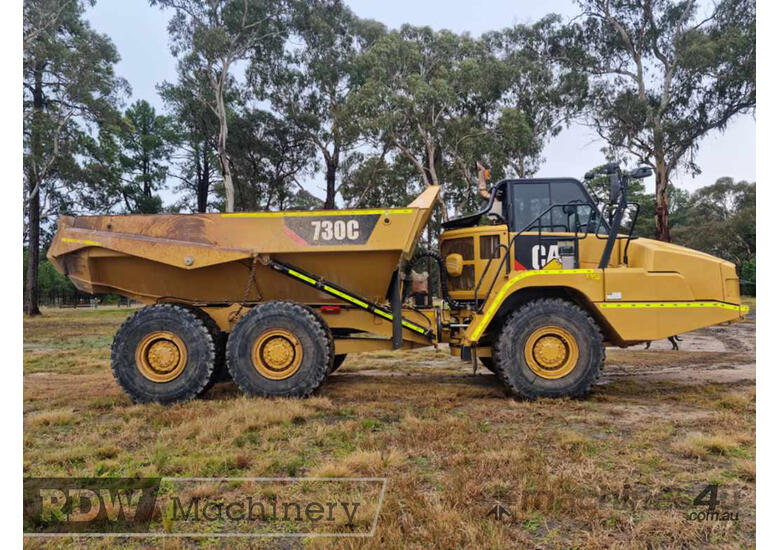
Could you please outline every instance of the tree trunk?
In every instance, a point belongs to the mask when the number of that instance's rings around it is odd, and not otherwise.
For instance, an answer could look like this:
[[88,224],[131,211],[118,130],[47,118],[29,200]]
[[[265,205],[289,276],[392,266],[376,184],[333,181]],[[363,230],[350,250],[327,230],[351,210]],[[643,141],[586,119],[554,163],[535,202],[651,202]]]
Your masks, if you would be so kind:
[[668,167],[663,157],[659,154],[656,158],[655,176],[656,180],[655,191],[655,209],[656,231],[656,239],[661,241],[670,242],[671,238],[669,228],[668,194],[667,190],[668,184]]
[[[26,297],[24,305],[24,312],[28,315],[39,315],[39,297],[38,278],[40,254],[40,193],[36,192],[35,194],[28,197],[28,249],[27,266]],[[35,185],[35,178],[30,178],[29,186],[31,192]]]
[[234,212],[235,206],[235,191],[229,165],[229,159],[227,154],[222,130],[220,130],[220,137],[218,151],[218,156],[224,185],[226,202],[225,207],[225,212]]
[[208,158],[208,147],[205,142],[202,149],[203,161],[201,164],[201,171],[198,178],[197,199],[197,206],[198,212],[205,213],[207,209],[208,201],[208,195],[210,183],[209,178],[210,170]]
[[226,146],[228,134],[227,116],[225,110],[223,92],[221,83],[215,87],[215,92],[217,104],[217,113],[219,121],[219,132],[217,148],[217,153],[222,175],[226,201],[225,206],[225,212],[233,212],[235,208],[235,191],[230,168],[230,164]]
[[42,67],[36,70],[33,94],[33,104],[31,146],[31,151],[34,161],[28,171],[28,202],[27,206],[28,212],[28,247],[26,293],[24,312],[29,315],[40,315],[38,278],[40,254],[40,203],[41,185],[36,168],[42,161],[42,151],[39,119],[43,108]]
[[338,164],[337,156],[334,155],[331,161],[326,163],[326,198],[324,206],[325,209],[335,209],[336,172],[337,172]]

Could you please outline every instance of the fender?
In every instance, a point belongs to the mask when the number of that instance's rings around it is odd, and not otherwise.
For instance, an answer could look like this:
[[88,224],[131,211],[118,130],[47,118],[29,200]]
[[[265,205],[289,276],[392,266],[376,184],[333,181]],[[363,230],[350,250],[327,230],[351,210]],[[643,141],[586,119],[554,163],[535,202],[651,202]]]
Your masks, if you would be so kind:
[[517,291],[524,288],[552,286],[561,287],[569,287],[576,290],[587,297],[592,302],[604,302],[604,286],[603,269],[543,269],[523,271],[512,275],[499,287],[494,288],[483,305],[482,313],[475,316],[466,331],[464,339],[466,345],[472,345],[477,342],[499,310],[504,301]]

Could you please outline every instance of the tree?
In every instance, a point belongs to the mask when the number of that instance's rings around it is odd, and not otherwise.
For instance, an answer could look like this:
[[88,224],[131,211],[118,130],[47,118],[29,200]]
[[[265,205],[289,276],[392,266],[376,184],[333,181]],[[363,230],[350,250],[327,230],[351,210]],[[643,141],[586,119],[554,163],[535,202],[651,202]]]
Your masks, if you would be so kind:
[[680,228],[678,232],[679,241],[686,246],[709,253],[732,262],[736,265],[738,273],[742,273],[744,267],[756,258],[756,183],[736,182],[731,178],[725,177],[717,180],[715,184],[698,189],[691,196],[688,211],[688,218],[685,226]]
[[125,111],[119,134],[122,150],[120,156],[120,161],[123,173],[122,197],[129,212],[136,213],[155,213],[162,210],[162,202],[159,196],[153,195],[153,191],[158,190],[166,181],[168,173],[168,164],[178,140],[172,120],[168,117],[156,114],[155,110],[146,100],[138,100]]
[[580,67],[590,74],[593,90],[589,117],[594,128],[612,146],[655,168],[655,203],[656,239],[670,241],[668,195],[670,176],[678,170],[699,173],[694,158],[700,141],[711,129],[723,130],[735,114],[751,112],[755,106],[755,0],[720,0],[706,16],[695,0],[644,0],[633,2],[618,0],[578,0],[584,11],[582,22],[574,22],[562,34],[563,52],[562,59],[568,67]]
[[[485,65],[475,59],[477,53],[490,57],[483,45],[478,44],[466,35],[459,36],[447,31],[434,31],[430,28],[405,25],[399,30],[389,33],[376,42],[360,59],[369,77],[355,97],[355,110],[360,119],[362,132],[379,148],[386,150],[392,149],[406,158],[414,166],[423,185],[442,185],[444,176],[457,173],[458,168],[470,169],[477,158],[465,159],[460,152],[466,144],[490,132],[479,119],[467,110],[474,105],[482,105],[491,101],[478,96],[485,88],[475,73]],[[455,201],[463,197],[448,185],[439,199],[443,218],[448,219],[446,200]],[[494,93],[492,103],[499,97],[495,90],[487,88]],[[448,182],[454,184],[454,178]]]
[[[340,0],[327,0],[300,4],[292,23],[295,37],[294,46],[287,52],[284,63],[272,66],[268,76],[262,74],[267,64],[255,58],[253,70],[260,94],[266,94],[276,110],[305,135],[322,157],[326,180],[324,208],[335,209],[338,190],[336,181],[340,166],[344,158],[356,145],[360,137],[355,118],[349,109],[349,101],[363,82],[363,76],[355,62],[358,55],[373,44],[385,31],[384,26],[376,22],[359,20]],[[265,81],[270,81],[270,87],[265,87]]]
[[[270,0],[230,0],[222,1],[200,0],[150,0],[150,4],[176,10],[168,26],[173,56],[179,57],[178,68],[180,85],[197,93],[196,97],[214,113],[218,121],[217,155],[222,175],[226,201],[225,208],[228,213],[234,211],[235,193],[227,145],[229,127],[225,96],[234,78],[231,72],[240,63],[250,59],[261,60],[265,63],[273,63],[281,56],[286,38],[289,15],[286,2]],[[208,82],[208,90],[204,91],[201,82]]]
[[583,109],[587,95],[587,78],[579,69],[563,66],[557,63],[558,43],[561,21],[560,16],[548,15],[532,25],[517,25],[498,31],[486,33],[482,38],[501,63],[490,72],[497,76],[497,85],[502,88],[502,104],[513,109],[505,111],[499,128],[509,139],[501,140],[506,163],[520,178],[535,174],[539,166],[542,150],[549,139],[556,136],[567,123]]
[[[179,146],[174,156],[177,167],[170,175],[180,182],[174,189],[185,194],[178,206],[198,212],[206,212],[209,205],[209,199],[218,165],[215,154],[216,148],[216,136],[218,132],[218,121],[214,113],[198,99],[198,93],[179,85],[164,82],[158,86],[158,92],[177,123],[177,130],[180,136]],[[195,200],[191,202],[193,195]]]
[[64,195],[63,189],[79,182],[80,160],[82,155],[89,152],[87,146],[90,140],[89,125],[100,126],[116,119],[116,105],[120,96],[129,89],[126,83],[114,75],[113,66],[120,58],[109,38],[92,30],[84,19],[84,1],[54,2],[47,0],[29,0],[24,3],[25,39],[23,57],[24,163],[24,196],[26,208],[26,235],[28,247],[26,282],[25,312],[30,315],[39,314],[38,299],[38,275],[42,214],[41,206],[49,200],[55,201]]
[[299,179],[314,172],[316,165],[312,161],[316,154],[309,138],[296,124],[260,109],[246,109],[242,112],[234,114],[234,130],[228,143],[232,170],[235,176],[237,206],[245,210],[269,210],[274,207],[282,210],[295,204],[308,205],[310,199],[317,201],[320,207],[323,203],[304,190]]

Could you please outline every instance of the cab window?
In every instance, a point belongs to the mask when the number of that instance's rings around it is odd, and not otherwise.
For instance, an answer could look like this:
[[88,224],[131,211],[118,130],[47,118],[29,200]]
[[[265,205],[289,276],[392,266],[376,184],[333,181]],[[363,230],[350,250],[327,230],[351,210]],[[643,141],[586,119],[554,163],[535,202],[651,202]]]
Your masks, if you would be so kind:
[[[561,181],[529,182],[517,182],[512,184],[511,199],[511,218],[512,230],[519,231],[525,228],[539,216],[554,204],[585,203],[578,206],[573,205],[566,209],[557,207],[544,214],[540,220],[542,231],[555,231],[576,232],[595,231],[599,217],[591,207],[592,203],[582,187],[574,181]],[[528,230],[537,229],[539,225],[535,225]]]
[[[512,192],[511,201],[513,229],[520,230],[525,227],[536,218],[550,206],[549,183],[516,183],[512,185]],[[550,217],[548,213],[541,222],[543,226],[550,224]]]

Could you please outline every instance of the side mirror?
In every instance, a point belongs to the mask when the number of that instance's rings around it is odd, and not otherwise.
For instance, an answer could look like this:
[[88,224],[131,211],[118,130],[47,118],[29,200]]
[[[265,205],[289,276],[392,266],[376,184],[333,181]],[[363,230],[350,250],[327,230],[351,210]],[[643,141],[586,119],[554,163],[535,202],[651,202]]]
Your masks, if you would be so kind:
[[633,169],[630,174],[630,177],[634,179],[642,179],[650,176],[653,174],[653,170],[651,167],[643,166]]

